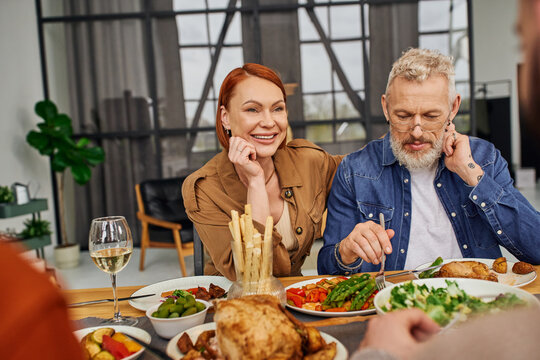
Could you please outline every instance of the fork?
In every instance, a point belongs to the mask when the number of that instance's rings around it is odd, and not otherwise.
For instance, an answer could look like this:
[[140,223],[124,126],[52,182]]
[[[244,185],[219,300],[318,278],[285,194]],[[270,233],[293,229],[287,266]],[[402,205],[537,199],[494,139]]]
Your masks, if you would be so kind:
[[[383,249],[382,257],[381,262],[381,266],[379,271],[375,278],[376,286],[379,291],[385,288],[386,286],[384,271],[385,264],[385,260],[386,256]],[[385,229],[385,224],[384,215],[382,212],[379,214],[380,224],[383,228],[384,231]]]

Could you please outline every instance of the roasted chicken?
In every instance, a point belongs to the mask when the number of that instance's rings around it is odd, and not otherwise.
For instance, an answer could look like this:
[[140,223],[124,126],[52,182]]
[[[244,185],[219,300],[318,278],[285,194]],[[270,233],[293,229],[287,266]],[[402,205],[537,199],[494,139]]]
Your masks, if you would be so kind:
[[216,334],[221,354],[226,359],[246,359],[275,360],[296,359],[325,360],[333,359],[337,352],[335,343],[326,343],[317,329],[305,326],[281,306],[277,298],[269,295],[254,295],[232,300],[216,302],[216,314],[213,318],[216,322]]
[[259,295],[245,297],[235,300],[223,301],[216,303],[216,314],[214,318],[217,324],[217,335],[219,346],[223,355],[228,359],[269,359],[273,358],[286,359],[302,359],[302,338],[294,325],[282,311],[278,299],[272,296]]
[[475,261],[455,261],[444,265],[441,267],[437,276],[438,277],[468,278],[479,279],[493,281],[497,282],[498,281],[496,273],[491,272],[489,268],[486,264]]

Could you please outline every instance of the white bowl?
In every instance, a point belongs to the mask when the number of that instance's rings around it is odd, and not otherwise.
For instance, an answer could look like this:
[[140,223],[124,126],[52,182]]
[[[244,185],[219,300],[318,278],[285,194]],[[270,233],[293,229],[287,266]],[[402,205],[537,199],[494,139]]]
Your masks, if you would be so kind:
[[157,304],[147,309],[146,314],[158,335],[164,338],[170,339],[179,333],[193,327],[204,323],[207,311],[211,304],[205,300],[196,299],[197,302],[201,302],[205,305],[205,309],[197,313],[183,317],[173,318],[161,318],[153,317],[152,313],[156,311],[162,303]]
[[[118,332],[131,336],[148,344],[151,342],[151,337],[149,333],[142,329],[131,326],[117,325],[107,325],[101,326],[90,327],[78,330],[73,333],[79,341],[86,335],[91,332],[100,328],[111,328]],[[124,358],[123,360],[132,360],[137,359],[144,351],[144,347],[142,349],[133,354],[129,356]]]
[[[443,288],[447,287],[446,280],[451,281],[455,281],[460,289],[461,289],[471,296],[482,297],[484,298],[493,296],[493,298],[502,293],[510,293],[514,294],[529,304],[529,306],[536,306],[540,307],[540,302],[536,297],[524,290],[499,283],[485,280],[458,278],[447,279],[443,278],[432,278],[428,279],[424,279],[412,280],[412,282],[418,285],[426,285],[430,288]],[[402,285],[404,283],[399,283],[392,286],[388,287],[377,293],[374,299],[374,305],[378,314],[382,314],[386,313],[382,309],[383,306],[388,304],[393,287]]]

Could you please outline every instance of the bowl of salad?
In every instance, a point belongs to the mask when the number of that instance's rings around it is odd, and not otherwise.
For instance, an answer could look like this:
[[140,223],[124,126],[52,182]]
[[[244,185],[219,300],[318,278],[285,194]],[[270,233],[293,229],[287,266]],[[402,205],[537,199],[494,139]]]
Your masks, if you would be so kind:
[[523,290],[502,284],[483,280],[471,279],[453,279],[436,278],[415,280],[398,284],[384,289],[375,296],[374,303],[377,313],[381,314],[402,309],[415,307],[424,311],[436,322],[441,326],[445,326],[459,313],[461,322],[476,314],[489,313],[494,313],[508,309],[525,306],[540,306],[540,301],[533,295]]

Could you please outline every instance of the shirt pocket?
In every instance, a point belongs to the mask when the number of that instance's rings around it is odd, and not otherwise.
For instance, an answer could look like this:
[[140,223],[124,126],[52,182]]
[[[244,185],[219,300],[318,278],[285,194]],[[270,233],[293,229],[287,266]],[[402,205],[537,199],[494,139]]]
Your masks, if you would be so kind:
[[375,223],[379,223],[380,212],[384,215],[385,225],[385,229],[390,228],[390,224],[392,220],[394,212],[394,208],[389,206],[367,203],[361,202],[357,202],[358,209],[361,215],[363,222],[370,221],[374,221]]
[[498,245],[491,232],[489,225],[486,224],[485,220],[481,218],[482,215],[478,212],[478,208],[472,201],[468,200],[462,207],[466,216],[465,222],[466,224],[466,233],[472,238],[472,242],[480,249],[490,249]]
[[308,214],[314,224],[320,224],[323,216],[323,214],[326,208],[325,203],[326,205],[326,192],[321,189],[317,195],[313,199],[313,201]]

